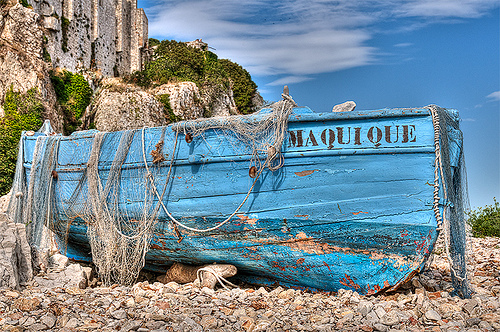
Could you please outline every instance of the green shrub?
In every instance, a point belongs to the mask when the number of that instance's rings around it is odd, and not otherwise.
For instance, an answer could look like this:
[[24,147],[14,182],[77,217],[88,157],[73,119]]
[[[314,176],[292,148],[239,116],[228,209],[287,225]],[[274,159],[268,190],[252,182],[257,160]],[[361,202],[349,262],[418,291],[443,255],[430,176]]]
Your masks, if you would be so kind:
[[219,61],[224,69],[231,79],[233,84],[233,90],[235,103],[239,111],[244,114],[248,114],[254,111],[252,103],[252,98],[255,94],[257,90],[257,86],[252,80],[250,75],[247,70],[246,70],[238,64],[226,59],[223,59]]
[[251,100],[256,91],[257,86],[252,80],[250,74],[239,65],[228,60],[220,60],[215,53],[187,46],[185,43],[169,40],[158,41],[150,38],[150,46],[157,45],[151,61],[146,64],[144,70],[135,72],[125,78],[126,81],[145,87],[164,84],[171,82],[188,81],[193,82],[213,100],[221,93],[227,91],[229,87],[233,86],[233,93],[236,105],[239,111],[245,114],[253,112]]
[[157,39],[153,38],[149,38],[149,46],[152,47],[160,44],[160,41]]
[[21,0],[19,1],[22,5],[23,6],[27,8],[30,8],[31,6],[28,2],[27,0]]
[[14,175],[17,156],[18,146],[22,131],[29,130],[38,130],[42,124],[42,114],[44,109],[39,96],[37,89],[33,88],[24,94],[14,92],[12,86],[6,93],[3,106],[5,115],[0,121],[0,195],[7,194],[11,187]]
[[69,19],[63,16],[61,18],[61,22],[62,40],[61,47],[63,51],[64,52],[68,52],[68,47],[67,49],[68,43],[68,30],[70,23]]
[[168,119],[170,123],[177,122],[182,120],[183,119],[177,116],[176,116],[171,107],[169,94],[162,94],[157,96],[158,101],[163,105],[164,113],[166,118]]
[[53,72],[51,74],[51,80],[56,93],[57,99],[64,112],[65,120],[65,129],[64,127],[65,134],[69,134],[75,130],[81,123],[80,119],[83,115],[87,106],[90,104],[93,92],[87,80],[81,74],[74,74],[68,71],[64,70],[63,71]]
[[487,205],[476,210],[472,210],[472,211],[468,213],[468,223],[472,229],[472,233],[474,237],[482,237],[489,236],[500,237],[500,203],[494,198],[494,205]]

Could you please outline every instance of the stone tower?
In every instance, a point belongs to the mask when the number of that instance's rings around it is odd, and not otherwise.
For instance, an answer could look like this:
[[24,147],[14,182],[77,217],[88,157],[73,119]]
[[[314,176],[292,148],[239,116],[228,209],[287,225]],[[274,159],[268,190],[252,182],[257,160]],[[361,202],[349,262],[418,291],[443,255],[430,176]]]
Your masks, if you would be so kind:
[[137,8],[137,0],[28,0],[33,7],[34,11],[41,15],[47,38],[45,42],[45,48],[50,55],[54,67],[62,67],[74,72],[84,68],[91,68],[99,71],[106,76],[120,76],[141,69],[147,55],[148,43],[148,21],[143,9]]

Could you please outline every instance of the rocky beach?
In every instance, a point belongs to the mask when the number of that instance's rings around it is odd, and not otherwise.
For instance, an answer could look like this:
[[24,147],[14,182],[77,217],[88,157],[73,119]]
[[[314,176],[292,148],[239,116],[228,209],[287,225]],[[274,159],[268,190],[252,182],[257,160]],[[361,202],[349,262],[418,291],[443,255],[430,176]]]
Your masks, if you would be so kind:
[[52,256],[49,269],[19,289],[5,288],[0,289],[0,329],[4,331],[89,331],[93,330],[110,331],[336,331],[500,331],[500,238],[470,238],[470,276],[473,293],[471,299],[462,299],[453,295],[449,267],[442,245],[438,242],[428,268],[396,292],[372,296],[362,296],[350,290],[341,290],[337,293],[311,292],[291,289],[242,286],[228,290],[221,288],[197,288],[191,283],[182,285],[172,282],[165,284],[151,280],[138,282],[131,287],[116,285],[109,287],[98,286],[89,269],[76,264],[70,264],[63,255]]

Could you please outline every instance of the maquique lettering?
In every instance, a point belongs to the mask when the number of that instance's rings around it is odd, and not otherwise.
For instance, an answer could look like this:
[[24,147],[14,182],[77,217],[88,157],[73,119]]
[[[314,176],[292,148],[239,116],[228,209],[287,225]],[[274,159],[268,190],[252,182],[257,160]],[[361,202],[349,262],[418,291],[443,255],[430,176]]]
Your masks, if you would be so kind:
[[288,147],[310,147],[319,146],[321,143],[331,149],[336,146],[341,147],[347,145],[351,145],[358,146],[365,142],[370,142],[373,146],[377,147],[390,144],[416,142],[417,138],[415,125],[393,125],[391,126],[380,126],[382,127],[372,126],[366,130],[360,127],[338,127],[325,129],[319,133],[312,130],[295,130],[289,131],[288,143]]

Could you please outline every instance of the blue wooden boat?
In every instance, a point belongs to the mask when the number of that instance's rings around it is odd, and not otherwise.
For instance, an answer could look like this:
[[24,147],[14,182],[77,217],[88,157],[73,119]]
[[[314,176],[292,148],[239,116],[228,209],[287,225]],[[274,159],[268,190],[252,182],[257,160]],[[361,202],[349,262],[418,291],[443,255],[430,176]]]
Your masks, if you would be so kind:
[[[451,192],[462,191],[460,175],[457,170],[461,162],[462,145],[457,112],[435,107],[330,113],[314,113],[309,108],[297,107],[289,117],[287,134],[281,150],[285,165],[274,171],[265,168],[256,180],[248,175],[252,157],[247,147],[232,136],[215,129],[207,130],[202,137],[191,138],[189,132],[171,130],[173,126],[140,129],[131,132],[131,142],[121,167],[119,195],[115,197],[120,214],[129,221],[140,220],[145,198],[137,193],[146,190],[146,167],[155,174],[154,183],[171,215],[186,227],[205,229],[221,224],[243,202],[243,206],[223,226],[208,232],[197,232],[174,226],[164,209],[159,209],[151,246],[146,254],[146,268],[161,272],[174,262],[189,264],[229,263],[234,265],[245,279],[258,284],[272,283],[321,290],[351,289],[365,295],[395,289],[424,267],[443,225],[442,214],[459,231],[452,234],[452,249],[460,250],[462,213],[459,202],[450,200]],[[70,259],[89,262],[92,258],[87,235],[87,225],[83,218],[85,202],[74,200],[75,192],[86,189],[82,182],[97,133],[91,129],[60,138],[56,149],[51,149],[54,161],[49,184],[54,203],[50,205],[51,224],[61,249]],[[98,162],[99,175],[104,187],[124,132],[113,132],[104,134]],[[29,177],[43,172],[31,172],[36,143],[45,133],[22,136],[23,170],[27,183],[34,180]],[[266,112],[243,117],[247,123],[260,121]],[[157,151],[166,158],[154,162]],[[182,128],[195,128],[200,123],[192,123]],[[457,272],[463,276],[464,270],[456,267]],[[156,197],[151,204],[159,203]]]

